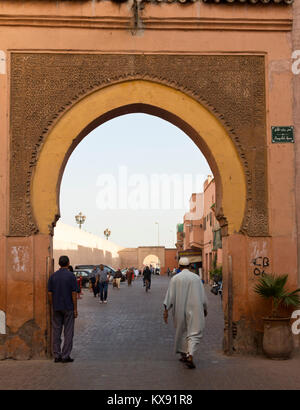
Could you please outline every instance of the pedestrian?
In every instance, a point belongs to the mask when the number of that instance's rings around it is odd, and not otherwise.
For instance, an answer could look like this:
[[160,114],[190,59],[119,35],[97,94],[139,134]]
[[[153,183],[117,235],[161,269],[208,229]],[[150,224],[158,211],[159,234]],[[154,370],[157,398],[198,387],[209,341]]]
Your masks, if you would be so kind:
[[151,284],[151,274],[152,276],[150,268],[147,266],[146,266],[143,272],[144,286],[145,286],[148,280],[148,290],[150,290]]
[[120,289],[120,284],[122,276],[122,271],[121,273],[120,267],[116,272],[114,278],[116,281],[117,288]]
[[167,273],[168,277],[169,277],[171,272],[169,267],[168,266]]
[[80,298],[81,289],[80,288],[80,277],[77,277],[75,273],[74,272],[73,266],[71,265],[69,265],[68,268],[69,271],[73,273],[74,273],[75,277],[76,277],[77,289],[77,298]]
[[133,275],[133,271],[130,267],[129,269],[127,269],[126,275],[128,286],[131,286],[132,279]]
[[181,354],[180,361],[184,362],[187,367],[191,369],[196,367],[193,361],[194,355],[202,338],[205,325],[205,316],[207,316],[207,299],[203,285],[199,276],[189,270],[189,260],[186,256],[179,259],[179,264],[182,270],[170,280],[169,287],[164,302],[165,309],[163,314],[165,323],[168,323],[168,311],[172,309],[174,324],[176,329],[175,340],[175,352]]
[[[59,261],[60,269],[51,275],[48,281],[48,292],[49,302],[52,312],[52,347],[54,358],[54,362],[61,362],[66,363],[75,361],[70,356],[73,347],[74,325],[75,319],[78,315],[77,308],[77,284],[75,275],[68,268],[70,262],[68,256],[60,256]],[[62,347],[61,345],[61,337],[63,328],[64,330],[64,342]]]
[[109,278],[110,278],[109,270],[102,265],[104,264],[100,264],[97,274],[97,285],[99,288],[99,293],[100,303],[102,304],[106,304],[107,303],[108,289]]
[[97,297],[98,291],[98,287],[96,285],[96,276],[98,272],[97,273],[97,268],[95,265],[90,275],[90,278],[89,278],[91,285],[93,291],[94,297]]

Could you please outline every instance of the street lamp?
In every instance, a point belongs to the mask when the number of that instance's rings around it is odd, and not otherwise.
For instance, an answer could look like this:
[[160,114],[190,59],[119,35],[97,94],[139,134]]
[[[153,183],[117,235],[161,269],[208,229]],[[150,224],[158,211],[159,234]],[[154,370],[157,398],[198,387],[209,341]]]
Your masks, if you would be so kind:
[[79,214],[75,216],[76,223],[79,224],[79,225],[80,230],[82,225],[85,221],[86,219],[86,215],[85,217],[80,211]]
[[174,231],[172,230],[169,231],[172,233],[172,244],[173,246],[177,241],[176,242],[176,238],[175,236],[175,240],[174,244],[173,245],[174,236]]
[[107,227],[105,231],[104,232],[104,236],[105,234],[107,241],[108,239],[108,238],[111,234],[111,232]]
[[159,245],[159,223],[157,222],[154,223],[158,225],[158,247]]

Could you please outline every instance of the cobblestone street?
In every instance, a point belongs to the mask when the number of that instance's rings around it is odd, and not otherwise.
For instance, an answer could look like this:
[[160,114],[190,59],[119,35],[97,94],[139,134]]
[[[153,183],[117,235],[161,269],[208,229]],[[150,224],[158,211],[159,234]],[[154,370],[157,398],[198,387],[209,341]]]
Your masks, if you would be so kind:
[[207,290],[209,301],[209,311],[205,333],[195,361],[197,367],[194,371],[186,369],[173,352],[173,339],[174,331],[171,315],[168,326],[162,321],[162,303],[169,281],[168,277],[153,277],[151,293],[145,294],[141,279],[136,280],[131,287],[122,282],[120,291],[109,286],[108,305],[102,305],[87,289],[79,303],[79,316],[76,321],[73,355],[75,362],[69,364],[55,363],[51,360],[25,361],[8,360],[0,362],[0,389],[108,389],[125,390],[148,389],[170,389],[174,390],[197,389],[300,389],[299,357],[284,361],[273,361],[260,357],[226,357],[222,352],[223,321],[220,298],[213,295]]

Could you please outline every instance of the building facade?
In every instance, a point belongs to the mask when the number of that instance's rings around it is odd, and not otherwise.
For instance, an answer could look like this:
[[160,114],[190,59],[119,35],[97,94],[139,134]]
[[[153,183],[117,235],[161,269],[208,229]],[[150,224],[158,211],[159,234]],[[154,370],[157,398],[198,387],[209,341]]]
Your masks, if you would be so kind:
[[[268,314],[268,307],[252,290],[259,277],[255,263],[260,258],[268,258],[268,272],[289,273],[289,288],[299,287],[299,160],[298,156],[299,122],[299,76],[292,72],[293,52],[299,48],[299,1],[284,0],[202,1],[107,1],[1,0],[0,5],[0,216],[0,316],[0,354],[1,358],[40,358],[49,355],[49,329],[48,303],[45,291],[53,260],[53,229],[60,216],[59,199],[60,184],[66,162],[77,145],[95,127],[119,115],[140,112],[158,116],[181,128],[204,154],[214,175],[216,188],[215,215],[221,227],[223,256],[225,340],[239,353],[257,352],[263,331],[262,316]],[[290,129],[295,126],[295,145],[288,138],[278,136],[278,131]],[[235,335],[233,340],[229,331],[234,323]]]
[[[207,284],[210,280],[212,271],[216,268],[222,267],[222,248],[221,229],[215,215],[216,202],[216,190],[215,181],[212,176],[208,176],[204,183],[202,193],[193,193],[190,199],[190,210],[184,216],[182,232],[182,248],[177,240],[177,248],[181,254],[190,252],[192,260],[197,260],[196,251],[199,252],[198,262],[201,269],[201,276]],[[180,238],[180,232],[177,232],[178,238]]]
[[205,281],[207,282],[211,279],[210,274],[216,267],[222,267],[222,244],[220,230],[220,226],[215,216],[216,200],[216,191],[215,180],[210,175],[204,183],[203,191],[204,193],[204,210],[202,223],[203,231],[203,273]]

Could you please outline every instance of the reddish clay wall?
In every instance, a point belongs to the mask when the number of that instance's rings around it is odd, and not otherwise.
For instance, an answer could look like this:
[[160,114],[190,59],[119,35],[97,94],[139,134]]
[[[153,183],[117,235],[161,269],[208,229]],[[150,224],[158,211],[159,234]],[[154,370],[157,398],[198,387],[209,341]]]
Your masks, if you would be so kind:
[[177,249],[167,249],[166,247],[165,252],[165,265],[163,270],[161,270],[161,274],[166,274],[168,267],[172,271],[174,267],[178,267],[177,258]]
[[[261,334],[261,316],[266,313],[267,307],[253,293],[252,289],[257,277],[254,273],[253,259],[268,258],[270,271],[289,274],[291,287],[297,284],[297,234],[295,188],[295,144],[271,144],[271,125],[279,126],[297,124],[298,112],[292,110],[298,107],[299,94],[293,95],[294,76],[291,71],[292,37],[292,7],[273,4],[263,5],[207,4],[200,2],[186,4],[162,2],[158,4],[146,2],[138,23],[140,30],[134,34],[133,15],[127,2],[119,5],[108,2],[0,1],[0,29],[1,47],[8,62],[0,73],[0,216],[0,309],[6,314],[6,333],[0,335],[0,358],[38,358],[47,354],[49,326],[47,308],[47,258],[51,253],[51,237],[38,235],[19,237],[9,236],[9,222],[22,228],[22,220],[14,220],[8,211],[25,205],[30,208],[30,201],[24,197],[13,205],[11,201],[20,186],[10,183],[20,163],[11,162],[11,175],[8,166],[11,155],[11,99],[10,75],[11,49],[16,53],[63,53],[83,54],[154,55],[160,54],[181,56],[260,56],[265,65],[264,78],[266,83],[254,104],[246,103],[248,120],[256,115],[256,103],[264,104],[265,110],[263,116],[266,122],[266,131],[260,135],[265,140],[260,150],[248,140],[248,164],[260,163],[259,170],[251,176],[252,188],[266,188],[261,183],[265,177],[267,189],[263,200],[257,196],[257,203],[267,200],[269,237],[250,237],[237,233],[224,239],[224,312],[228,311],[228,277],[227,255],[233,255],[233,318],[236,328],[235,347],[237,352],[256,352]],[[234,79],[226,77],[226,70],[215,81],[224,80],[227,86],[238,85],[241,78],[238,70]],[[257,229],[266,225],[266,214],[254,214]],[[28,155],[28,146],[17,141],[17,148]],[[244,88],[242,97],[247,103],[250,89]],[[237,119],[243,115],[239,108],[233,112]],[[253,129],[243,123],[244,131],[252,133]],[[299,19],[298,0],[293,7]],[[298,47],[299,42],[295,37],[294,46]],[[220,90],[221,95],[226,95],[227,90]],[[189,76],[188,69],[181,78]],[[22,66],[18,78],[22,79]],[[223,108],[232,108],[226,103]],[[30,182],[26,188],[30,192]]]

